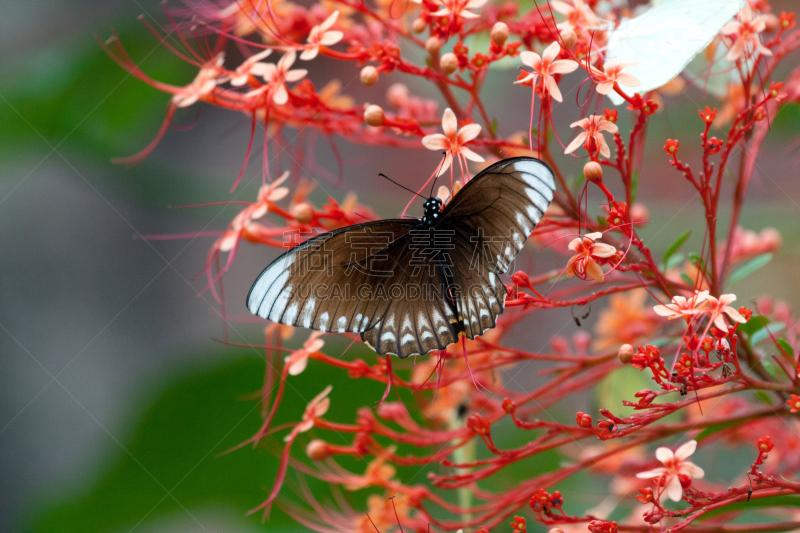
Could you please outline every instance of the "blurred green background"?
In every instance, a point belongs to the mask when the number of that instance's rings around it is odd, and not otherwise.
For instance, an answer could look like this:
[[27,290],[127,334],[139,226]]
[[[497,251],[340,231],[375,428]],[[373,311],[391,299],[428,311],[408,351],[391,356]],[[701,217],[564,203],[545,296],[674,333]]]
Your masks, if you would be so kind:
[[[160,1],[0,1],[0,242],[4,248],[0,258],[0,380],[0,531],[216,531],[297,530],[277,508],[268,526],[246,512],[262,502],[275,476],[278,442],[272,439],[265,449],[220,454],[250,436],[260,424],[260,403],[254,399],[263,378],[263,352],[227,347],[213,340],[224,335],[218,306],[194,279],[203,266],[211,239],[149,240],[141,236],[222,230],[237,208],[169,209],[174,205],[255,197],[261,171],[252,163],[241,187],[232,194],[228,191],[239,170],[249,136],[249,118],[198,105],[178,115],[176,123],[194,127],[184,132],[173,130],[144,162],[130,170],[110,163],[111,158],[132,154],[151,141],[164,115],[168,97],[127,74],[105,55],[98,43],[116,31],[133,58],[154,79],[186,85],[195,74],[153,37],[136,17],[141,14],[157,28],[166,21]],[[784,235],[784,248],[772,263],[734,288],[741,302],[771,292],[795,305],[800,299],[796,278],[800,224],[800,183],[796,178],[799,111],[791,107],[778,118],[760,160],[743,221],[748,229],[776,226]],[[688,229],[696,229],[686,247],[699,247],[702,221],[693,193],[665,162],[661,147],[666,137],[681,138],[683,154],[697,154],[696,108],[709,102],[700,90],[690,89],[653,119],[639,192],[655,222],[642,230],[652,247],[661,251]],[[428,176],[439,156],[423,150],[414,154],[421,166],[410,172],[405,154],[392,150],[340,145],[347,163],[341,188],[319,177],[318,199],[354,189],[383,216],[395,215],[406,202],[390,184],[372,179],[380,170],[409,184]],[[350,379],[312,365],[288,390],[277,423],[298,419],[307,401],[329,383],[334,384],[332,418],[378,400],[382,388],[368,387],[346,394]],[[502,134],[526,129],[517,109],[527,109],[530,95],[511,84],[514,75],[498,70],[485,89],[490,115],[498,117]],[[225,285],[232,318],[246,318],[243,300],[251,281],[272,255],[245,245]],[[320,86],[335,75],[358,101],[383,102],[386,88],[394,81],[409,81],[398,74],[368,89],[356,82],[357,70],[322,60],[313,63],[310,77]],[[553,330],[567,336],[578,330],[567,311],[536,315],[535,327],[513,333],[512,343],[546,348]],[[578,77],[561,84],[566,103],[555,110],[561,137],[578,113],[573,105]],[[229,333],[231,341],[258,343],[263,339],[260,325],[233,320]],[[536,368],[524,368],[516,376],[520,387],[531,388]],[[319,163],[337,173],[329,148],[320,148]],[[557,466],[559,456],[537,458],[536,470]],[[586,480],[573,480],[572,486],[594,501]],[[577,177],[579,162],[566,159],[564,167]],[[330,339],[331,354],[344,349],[342,341]],[[509,446],[525,436],[510,431]],[[371,356],[357,347],[349,355]]]

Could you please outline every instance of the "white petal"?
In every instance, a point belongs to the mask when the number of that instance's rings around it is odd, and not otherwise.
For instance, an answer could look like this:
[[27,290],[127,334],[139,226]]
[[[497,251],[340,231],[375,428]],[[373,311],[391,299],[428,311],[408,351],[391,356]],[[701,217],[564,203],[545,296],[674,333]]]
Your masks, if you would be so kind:
[[692,478],[699,479],[704,478],[704,469],[691,462],[687,461],[682,463],[680,469],[681,473],[685,474]]
[[693,454],[696,450],[697,444],[697,440],[690,440],[679,447],[674,453],[674,457],[680,461],[683,461]]
[[457,120],[455,114],[450,108],[446,108],[444,112],[442,122],[442,126],[444,133],[448,138],[455,137],[457,133]]
[[666,489],[666,493],[669,498],[673,501],[677,502],[681,500],[683,492],[683,490],[678,476],[674,476],[667,485]]
[[675,455],[673,453],[669,448],[663,447],[658,447],[655,452],[656,458],[661,462],[665,464],[675,459]]

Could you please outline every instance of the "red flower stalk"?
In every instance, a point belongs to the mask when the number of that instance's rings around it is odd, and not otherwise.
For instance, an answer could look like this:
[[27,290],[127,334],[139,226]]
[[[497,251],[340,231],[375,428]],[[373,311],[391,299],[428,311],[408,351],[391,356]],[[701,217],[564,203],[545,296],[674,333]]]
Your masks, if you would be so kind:
[[[703,92],[700,159],[677,159],[681,139],[655,139],[647,121],[660,107],[674,113],[669,87],[627,97],[625,107],[608,108],[603,96],[638,83],[632,65],[602,60],[614,22],[595,0],[557,0],[525,10],[517,3],[453,0],[355,3],[341,0],[301,5],[291,1],[204,3],[168,28],[183,46],[170,49],[197,71],[184,85],[165,84],[146,75],[116,38],[102,46],[128,72],[167,95],[167,115],[153,142],[123,163],[138,163],[167,133],[174,117],[191,106],[212,106],[244,118],[252,131],[241,169],[232,169],[231,182],[240,184],[258,132],[264,130],[261,188],[253,202],[235,200],[241,211],[213,236],[206,266],[206,285],[224,307],[222,284],[243,245],[285,249],[321,232],[380,218],[352,194],[325,186],[331,197],[317,201],[308,184],[282,166],[302,169],[303,179],[342,184],[318,155],[331,151],[342,168],[341,143],[379,149],[415,163],[406,181],[424,195],[437,175],[450,170],[452,183],[439,192],[443,202],[456,195],[485,160],[534,154],[551,166],[557,181],[556,197],[530,239],[549,249],[515,267],[497,325],[478,337],[409,361],[377,359],[366,347],[342,355],[332,335],[310,334],[288,349],[289,326],[268,330],[262,424],[248,444],[270,439],[282,447],[276,474],[261,510],[280,504],[298,523],[316,531],[469,530],[533,530],[532,519],[555,531],[644,532],[651,528],[700,533],[757,532],[763,516],[749,513],[741,523],[729,524],[752,498],[781,514],[774,497],[800,495],[800,438],[798,372],[800,334],[788,305],[772,303],[753,310],[736,306],[727,285],[761,258],[780,249],[781,237],[775,230],[749,231],[739,226],[756,158],[781,107],[798,100],[800,67],[781,63],[800,47],[793,13],[770,14],[768,0],[752,1],[720,33],[713,46],[727,47],[729,93],[721,99]],[[650,216],[637,184],[652,178],[643,149],[663,145],[669,164],[685,177],[670,185],[697,194],[691,238],[672,236],[673,247],[656,250],[638,233],[647,221],[659,232],[673,229],[663,217]],[[494,63],[508,60],[532,69],[519,75],[542,103],[500,125],[493,117],[512,83]],[[289,400],[314,373],[348,381],[347,403],[328,388],[293,415]],[[613,493],[590,502],[570,496],[568,481],[576,476],[606,479]],[[543,314],[567,307],[580,330],[572,338],[547,336]],[[584,149],[590,160],[583,168],[592,187],[583,187],[570,157],[550,151],[570,131],[569,124],[581,130],[563,149],[567,155]],[[579,68],[597,86],[585,107],[566,93]],[[320,503],[302,481],[308,475],[331,485],[336,505]],[[306,507],[283,502],[289,468],[298,474]],[[730,449],[760,434],[755,462],[742,465]],[[356,72],[367,93],[331,77],[334,72]],[[342,494],[358,490],[367,494],[366,508],[354,508]],[[510,332],[527,330],[544,341],[525,346]],[[617,505],[637,510],[618,522],[605,520]],[[800,529],[797,519],[787,514],[773,530]],[[592,283],[566,281],[547,265],[565,265],[564,273]],[[372,397],[370,382],[400,399]],[[709,453],[726,457],[724,473],[713,466]],[[785,83],[772,80],[773,72],[786,72]],[[688,462],[698,441],[705,450]],[[577,405],[574,421],[562,408]],[[357,332],[348,332],[343,342],[356,342]],[[292,422],[275,425],[281,414]]]

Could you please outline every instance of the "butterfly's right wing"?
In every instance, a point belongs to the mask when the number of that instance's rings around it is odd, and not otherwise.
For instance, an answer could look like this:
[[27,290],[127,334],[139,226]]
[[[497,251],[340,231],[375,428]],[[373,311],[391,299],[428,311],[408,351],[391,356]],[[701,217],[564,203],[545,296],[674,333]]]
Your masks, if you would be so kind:
[[459,313],[466,336],[471,339],[495,325],[497,316],[503,311],[506,293],[505,285],[498,276],[507,273],[513,260],[547,209],[555,190],[554,174],[547,165],[535,158],[519,157],[503,160],[485,169],[464,186],[444,209],[441,229],[454,233],[452,251],[452,273]]

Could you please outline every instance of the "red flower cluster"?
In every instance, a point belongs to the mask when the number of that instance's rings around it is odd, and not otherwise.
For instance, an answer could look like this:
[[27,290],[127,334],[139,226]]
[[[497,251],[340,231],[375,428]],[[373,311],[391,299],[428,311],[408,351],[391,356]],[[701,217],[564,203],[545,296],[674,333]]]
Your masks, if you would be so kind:
[[[781,236],[769,227],[756,232],[741,228],[741,215],[758,152],[782,106],[800,101],[800,67],[780,63],[800,48],[793,13],[772,14],[769,0],[751,1],[719,31],[708,56],[723,65],[730,89],[722,99],[704,94],[697,162],[684,163],[678,139],[660,139],[671,166],[683,176],[674,183],[693,192],[701,225],[657,253],[638,233],[650,215],[636,185],[651,174],[641,167],[652,115],[673,105],[679,78],[660,88],[627,95],[620,87],[639,88],[636,65],[604,59],[615,22],[630,13],[594,0],[555,0],[523,9],[519,3],[502,0],[324,1],[299,4],[292,0],[189,3],[184,21],[169,13],[171,38],[161,42],[197,71],[182,87],[150,78],[115,37],[103,46],[132,75],[169,95],[167,117],[153,142],[123,163],[135,163],[150,152],[185,107],[215,106],[244,118],[252,132],[242,168],[231,171],[232,186],[249,185],[245,168],[262,130],[260,188],[252,202],[230,201],[242,208],[214,238],[206,264],[207,284],[229,318],[221,282],[243,244],[285,248],[320,233],[380,217],[351,193],[317,201],[308,181],[342,183],[316,158],[325,151],[337,154],[341,142],[393,150],[423,170],[413,188],[425,194],[438,173],[450,172],[450,184],[437,192],[444,202],[470,180],[469,165],[520,155],[535,155],[554,168],[557,194],[531,239],[549,247],[561,268],[542,268],[547,259],[513,273],[498,325],[481,336],[409,361],[378,359],[366,347],[341,358],[321,332],[292,342],[293,327],[267,326],[263,423],[248,443],[272,438],[283,449],[264,510],[281,500],[289,468],[332,485],[336,504],[323,503],[301,482],[306,506],[281,505],[301,525],[317,531],[490,530],[510,525],[515,533],[527,532],[528,520],[593,533],[658,529],[726,532],[739,530],[724,521],[743,512],[741,501],[798,493],[800,422],[786,414],[800,412],[798,378],[799,329],[788,306],[762,302],[759,308],[734,307],[729,282],[755,272],[780,246]],[[778,433],[758,439],[758,456],[749,468],[732,454],[725,466],[750,479],[725,489],[717,474],[687,460],[699,444],[719,454],[748,438]],[[579,333],[520,348],[508,332],[538,326],[543,311],[568,308]],[[275,425],[294,380],[306,380],[315,366],[320,375],[354,379],[349,391],[321,383],[293,422]],[[493,118],[507,90],[520,90],[500,62],[526,67],[517,77],[532,99],[530,117],[503,125]],[[591,502],[562,498],[563,482],[575,475],[605,477],[614,495]],[[586,405],[591,397],[600,402],[597,425],[585,407],[571,420],[548,410],[554,405]],[[586,106],[576,106],[566,89],[590,80]],[[618,506],[637,507],[637,515],[615,522],[603,520]],[[570,164],[572,157],[550,151],[557,138],[565,154],[583,157],[584,181]],[[370,380],[382,384],[386,393],[376,410],[368,393]],[[364,86],[359,92],[330,75],[351,71]],[[354,509],[345,494],[368,490],[366,508]],[[796,518],[775,507],[770,513],[784,513],[783,530],[800,529]],[[538,370],[537,380],[517,381],[519,366]],[[344,396],[364,398],[363,406],[347,412]],[[626,107],[608,108],[608,94],[624,99]],[[594,313],[601,315],[591,334],[585,322]],[[650,383],[630,389],[619,385],[635,379]],[[622,375],[628,365],[647,374]],[[680,438],[677,450],[660,445]],[[788,74],[784,82],[771,79],[777,72]],[[393,388],[403,402],[388,401]],[[646,462],[651,448],[657,461]]]

